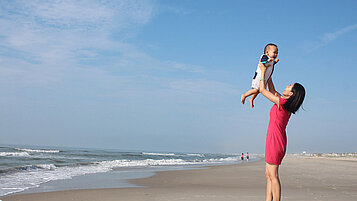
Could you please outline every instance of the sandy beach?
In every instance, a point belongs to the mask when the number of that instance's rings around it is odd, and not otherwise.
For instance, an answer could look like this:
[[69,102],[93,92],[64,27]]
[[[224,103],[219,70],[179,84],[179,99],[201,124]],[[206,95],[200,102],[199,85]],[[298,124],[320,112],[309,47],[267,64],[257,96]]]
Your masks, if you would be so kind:
[[[215,166],[203,169],[180,170],[159,172],[152,177],[132,180],[130,182],[143,187],[133,188],[78,190],[65,191],[42,193],[14,195],[1,198],[4,201],[58,201],[73,200],[78,201],[83,200],[87,201],[91,200],[96,201],[101,200],[105,201],[124,200],[147,200],[164,201],[185,200],[204,201],[223,200],[260,201],[265,200],[265,164],[263,160],[262,161],[233,165]],[[357,160],[352,158],[350,159],[337,159],[291,156],[287,156],[284,160],[280,168],[280,175],[282,186],[282,200],[300,201],[305,200],[338,201],[353,201],[357,200]]]

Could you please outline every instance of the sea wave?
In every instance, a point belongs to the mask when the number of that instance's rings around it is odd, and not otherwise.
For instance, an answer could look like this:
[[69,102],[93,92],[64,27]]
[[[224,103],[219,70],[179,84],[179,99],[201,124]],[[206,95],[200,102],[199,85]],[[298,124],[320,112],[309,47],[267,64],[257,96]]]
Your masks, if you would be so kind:
[[30,156],[29,153],[25,152],[0,152],[0,156],[11,157],[26,157]]
[[[28,165],[12,167],[5,169],[0,170],[0,173],[5,174],[14,173],[14,172],[31,171],[40,169],[45,170],[53,170],[57,168],[58,167],[53,164],[38,164],[34,165]],[[1,177],[0,180],[1,182]]]
[[43,150],[39,149],[41,150],[32,149],[18,148],[14,148],[15,150],[20,151],[30,152],[43,153],[58,153],[61,151],[59,150]]
[[164,156],[175,156],[175,154],[173,153],[154,153],[142,152],[143,155],[149,155]]
[[207,159],[207,161],[212,162],[233,162],[241,159],[239,158],[241,157],[228,157],[226,158],[221,158]]
[[193,156],[204,157],[204,154],[185,154],[188,156]]
[[148,159],[144,160],[123,160],[103,161],[99,163],[99,164],[104,167],[109,168],[130,167],[135,167],[154,166],[158,166],[177,165],[182,165],[199,164],[195,161],[187,161],[180,159],[163,159],[157,160],[151,159]]
[[30,188],[38,187],[42,183],[55,180],[64,179],[70,179],[76,176],[110,171],[116,168],[129,167],[141,167],[164,166],[187,165],[200,165],[216,163],[220,163],[223,161],[232,161],[238,159],[234,157],[225,159],[221,158],[200,160],[196,159],[192,160],[174,159],[164,159],[156,160],[152,159],[138,160],[118,160],[102,161],[85,164],[81,164],[66,166],[57,166],[53,164],[40,164],[25,166],[18,168],[16,172],[9,172],[0,178],[0,196],[2,196],[23,191]]

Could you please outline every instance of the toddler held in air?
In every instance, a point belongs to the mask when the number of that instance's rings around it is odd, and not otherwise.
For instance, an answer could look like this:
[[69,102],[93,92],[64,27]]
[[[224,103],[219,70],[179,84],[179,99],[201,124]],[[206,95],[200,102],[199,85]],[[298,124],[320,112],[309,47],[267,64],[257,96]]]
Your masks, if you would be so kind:
[[[260,57],[260,62],[264,64],[267,68],[265,75],[265,79],[264,81],[266,86],[271,77],[274,69],[274,65],[280,60],[276,58],[278,54],[278,49],[277,45],[270,43],[265,46],[264,50],[264,54]],[[247,97],[252,96],[249,100],[251,106],[253,109],[254,105],[253,102],[256,97],[259,93],[259,85],[261,77],[261,71],[259,67],[258,65],[258,67],[253,78],[252,85],[252,89],[247,91],[246,93],[241,95],[241,100],[242,104],[244,104]]]

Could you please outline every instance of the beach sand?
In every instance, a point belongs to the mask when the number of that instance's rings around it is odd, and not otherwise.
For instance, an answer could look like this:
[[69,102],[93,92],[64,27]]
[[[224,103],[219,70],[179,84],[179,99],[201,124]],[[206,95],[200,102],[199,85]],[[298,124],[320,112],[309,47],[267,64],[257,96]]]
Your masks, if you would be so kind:
[[[180,170],[159,172],[152,177],[132,180],[130,182],[145,187],[133,188],[105,189],[85,190],[76,190],[42,193],[13,195],[1,198],[0,199],[4,201],[89,201],[110,201],[119,200],[128,201],[132,200],[163,201],[189,200],[198,201],[229,201],[261,201],[265,200],[265,164],[263,160],[262,161],[243,164],[232,165],[214,166],[207,169],[200,169]],[[313,200],[330,201],[357,201],[357,159],[337,159],[291,156],[287,156],[284,160],[280,168],[280,176],[282,187],[282,200],[297,201],[309,201]]]

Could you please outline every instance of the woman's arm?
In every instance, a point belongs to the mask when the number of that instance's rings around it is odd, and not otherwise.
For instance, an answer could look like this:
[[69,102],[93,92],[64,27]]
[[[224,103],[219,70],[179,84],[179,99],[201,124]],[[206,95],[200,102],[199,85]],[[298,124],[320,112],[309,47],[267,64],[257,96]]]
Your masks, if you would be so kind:
[[281,97],[281,94],[275,90],[275,87],[273,83],[272,78],[270,78],[268,82],[268,87],[270,92],[277,96]]
[[[279,105],[279,97],[274,95],[274,94],[266,89],[265,84],[265,78],[266,66],[265,66],[260,62],[259,61],[259,66],[262,72],[261,73],[260,88],[259,92],[262,94],[271,101],[276,104]],[[275,89],[274,90],[275,92]]]

